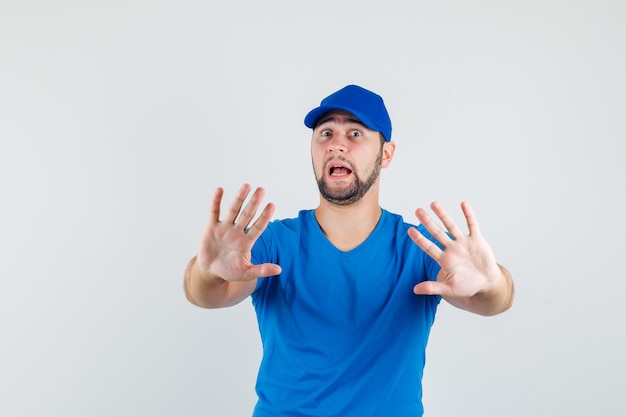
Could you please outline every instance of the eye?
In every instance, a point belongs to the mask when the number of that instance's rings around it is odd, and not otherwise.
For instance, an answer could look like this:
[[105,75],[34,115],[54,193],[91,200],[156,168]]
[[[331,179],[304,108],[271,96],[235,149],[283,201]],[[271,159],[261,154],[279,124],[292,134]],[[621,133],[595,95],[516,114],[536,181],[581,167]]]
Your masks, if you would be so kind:
[[331,131],[327,129],[320,131],[320,136],[325,137],[327,137],[331,135]]
[[362,136],[362,132],[358,130],[354,129],[356,130],[352,130],[349,132],[349,136],[355,137],[359,137]]

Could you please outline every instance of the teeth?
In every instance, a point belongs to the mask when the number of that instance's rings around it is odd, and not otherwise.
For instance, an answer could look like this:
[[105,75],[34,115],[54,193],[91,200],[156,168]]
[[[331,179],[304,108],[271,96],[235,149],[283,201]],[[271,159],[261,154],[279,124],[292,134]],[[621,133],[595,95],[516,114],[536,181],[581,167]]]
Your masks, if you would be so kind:
[[331,167],[329,175],[339,177],[344,176],[348,175],[351,171],[347,168],[345,166],[339,165],[335,165]]

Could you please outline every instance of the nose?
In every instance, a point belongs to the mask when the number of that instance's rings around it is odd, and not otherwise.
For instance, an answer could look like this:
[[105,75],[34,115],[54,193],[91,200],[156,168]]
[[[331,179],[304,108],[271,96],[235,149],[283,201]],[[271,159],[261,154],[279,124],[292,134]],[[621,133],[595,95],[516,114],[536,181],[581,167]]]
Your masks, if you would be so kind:
[[328,142],[328,151],[331,152],[345,152],[346,150],[346,140],[340,135],[334,135]]

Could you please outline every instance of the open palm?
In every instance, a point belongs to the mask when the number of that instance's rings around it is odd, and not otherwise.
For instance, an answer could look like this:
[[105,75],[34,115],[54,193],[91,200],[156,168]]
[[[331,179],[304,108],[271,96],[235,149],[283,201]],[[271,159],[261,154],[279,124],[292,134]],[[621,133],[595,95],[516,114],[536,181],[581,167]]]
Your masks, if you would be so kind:
[[244,184],[237,193],[235,198],[225,215],[223,220],[220,220],[220,209],[223,192],[223,188],[218,188],[214,195],[209,215],[209,219],[201,238],[197,259],[198,267],[211,275],[219,277],[227,281],[249,281],[257,278],[279,274],[281,270],[277,264],[269,264],[253,265],[251,261],[251,250],[255,242],[267,226],[275,209],[271,203],[266,206],[258,218],[251,224],[259,207],[264,195],[264,191],[261,187],[256,189],[246,206],[242,209],[244,202],[251,190],[250,185]]
[[414,289],[415,294],[426,294],[457,298],[473,296],[480,292],[488,291],[501,275],[500,268],[496,262],[494,252],[481,234],[478,223],[469,203],[463,201],[461,205],[469,231],[466,236],[439,203],[433,202],[430,207],[446,228],[448,233],[435,223],[425,211],[420,208],[416,210],[416,216],[428,231],[443,247],[442,249],[414,228],[409,229],[409,235],[415,243],[419,246],[442,267],[436,281],[427,281],[417,284]]

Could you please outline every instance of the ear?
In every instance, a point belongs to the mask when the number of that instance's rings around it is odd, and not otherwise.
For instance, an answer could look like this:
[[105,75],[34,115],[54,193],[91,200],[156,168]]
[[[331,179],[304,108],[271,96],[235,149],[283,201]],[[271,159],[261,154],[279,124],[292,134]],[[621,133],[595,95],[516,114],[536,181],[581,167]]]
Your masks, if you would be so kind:
[[387,168],[391,162],[392,161],[396,146],[395,142],[390,141],[384,143],[382,151],[382,156],[381,167],[383,168]]

